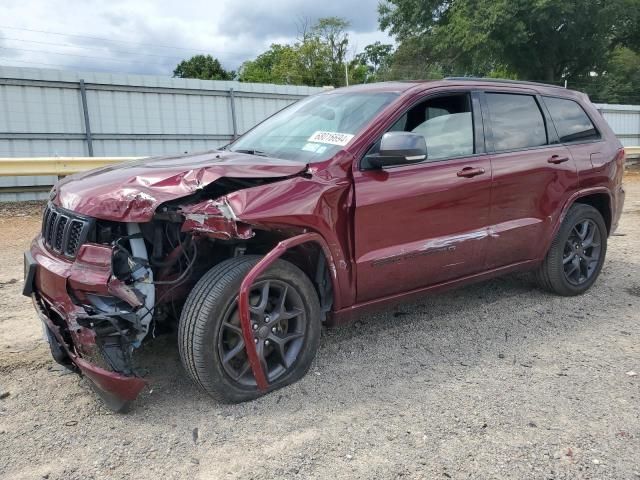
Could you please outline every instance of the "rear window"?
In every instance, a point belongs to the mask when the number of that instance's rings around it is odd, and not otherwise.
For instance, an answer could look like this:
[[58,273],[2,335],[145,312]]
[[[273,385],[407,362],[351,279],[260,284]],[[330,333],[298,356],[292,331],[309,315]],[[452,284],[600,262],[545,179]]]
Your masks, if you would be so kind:
[[599,133],[590,119],[579,104],[572,100],[553,97],[544,97],[544,101],[556,127],[560,142],[566,142],[587,141],[601,138]]
[[490,114],[493,139],[495,151],[506,151],[541,146],[547,144],[547,135],[544,120],[537,102],[533,96],[517,94],[487,93],[486,97]]

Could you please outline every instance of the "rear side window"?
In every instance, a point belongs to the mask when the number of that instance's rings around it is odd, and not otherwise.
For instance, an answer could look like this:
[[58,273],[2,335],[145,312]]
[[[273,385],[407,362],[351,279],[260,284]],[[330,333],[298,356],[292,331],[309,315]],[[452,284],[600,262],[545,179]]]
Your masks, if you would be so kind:
[[583,109],[578,103],[572,100],[552,97],[544,97],[544,102],[547,107],[555,125],[559,136],[560,142],[566,142],[587,141],[601,138],[599,133],[592,122]]
[[535,98],[529,95],[493,93],[487,93],[486,97],[490,114],[494,146],[495,151],[506,151],[547,145],[547,135],[543,116]]

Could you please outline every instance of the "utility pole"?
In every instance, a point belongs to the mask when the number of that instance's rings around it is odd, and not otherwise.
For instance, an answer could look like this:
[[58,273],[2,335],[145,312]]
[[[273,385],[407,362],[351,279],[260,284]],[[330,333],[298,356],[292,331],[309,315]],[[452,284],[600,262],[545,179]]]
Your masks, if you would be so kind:
[[348,71],[348,65],[345,61],[345,78],[346,86],[349,86]]

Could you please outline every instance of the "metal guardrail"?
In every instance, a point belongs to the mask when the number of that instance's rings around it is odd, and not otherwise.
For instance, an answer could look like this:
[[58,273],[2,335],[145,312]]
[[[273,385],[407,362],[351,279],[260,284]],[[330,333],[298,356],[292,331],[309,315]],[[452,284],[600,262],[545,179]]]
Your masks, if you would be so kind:
[[120,163],[126,161],[138,159],[144,157],[32,157],[26,158],[0,158],[0,176],[22,176],[47,175],[64,176],[100,167],[108,165]]
[[[5,176],[22,176],[47,175],[64,176],[108,165],[120,163],[124,161],[136,160],[145,157],[52,157],[28,157],[26,158],[0,158],[0,177]],[[640,158],[640,146],[624,147],[628,158]],[[19,189],[28,187],[13,187]]]

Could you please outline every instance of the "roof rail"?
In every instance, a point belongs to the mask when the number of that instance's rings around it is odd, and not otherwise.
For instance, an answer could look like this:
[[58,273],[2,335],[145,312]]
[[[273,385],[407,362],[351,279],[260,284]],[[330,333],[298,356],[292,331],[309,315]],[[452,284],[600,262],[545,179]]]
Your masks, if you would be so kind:
[[534,85],[547,87],[564,88],[563,86],[546,83],[529,81],[525,81],[508,79],[491,78],[479,77],[454,76],[450,77],[445,77],[444,80],[461,81],[478,81],[496,83],[508,83],[526,85]]

